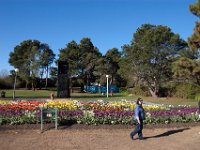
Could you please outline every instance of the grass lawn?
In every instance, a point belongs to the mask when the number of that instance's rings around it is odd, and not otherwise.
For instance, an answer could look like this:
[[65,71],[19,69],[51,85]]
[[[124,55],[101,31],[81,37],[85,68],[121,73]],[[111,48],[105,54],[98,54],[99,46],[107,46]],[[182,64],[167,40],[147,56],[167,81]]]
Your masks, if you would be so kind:
[[[56,91],[44,90],[34,90],[36,91],[30,90],[16,90],[15,93],[15,97],[18,98],[49,98],[51,93],[53,92],[56,93]],[[13,90],[0,90],[1,91],[5,91],[6,93],[6,98],[13,98]]]
[[173,106],[184,105],[190,106],[189,105],[194,107],[198,107],[198,101],[197,101],[193,99],[184,99],[172,97],[173,98],[160,98],[156,99],[151,97],[146,97],[145,96],[144,101],[146,101],[158,104],[175,105]]
[[[107,97],[106,95],[97,94],[87,93],[71,93],[71,97],[66,99],[76,100],[85,101],[105,100],[108,101],[119,101],[123,99],[130,100],[135,100],[138,98],[137,96],[121,94],[122,93],[114,93],[114,95],[112,96]],[[143,101],[159,104],[175,105],[176,106],[181,105],[185,105],[198,106],[198,102],[194,100],[190,99],[172,98],[157,98],[157,99],[150,97],[141,97],[145,100]],[[38,90],[34,91],[30,90],[16,90],[16,99],[24,99],[22,98],[31,99],[39,99],[43,100],[46,99],[50,99],[50,94],[53,93],[56,95],[57,92],[52,90]],[[12,99],[13,95],[13,90],[0,90],[1,91],[5,91],[6,93],[6,98],[8,99]]]
[[[98,100],[102,99],[103,100],[115,101],[119,101],[123,99],[130,100],[135,100],[139,97],[134,95],[115,94],[113,96],[109,96],[107,99],[106,95],[103,96],[99,94],[83,94],[75,93],[71,95],[72,100],[73,99],[87,101]],[[158,104],[175,105],[173,106],[184,105],[188,105],[196,107],[198,107],[198,101],[197,101],[193,99],[189,99],[173,98],[158,98],[146,97],[142,97],[145,102],[148,102]]]

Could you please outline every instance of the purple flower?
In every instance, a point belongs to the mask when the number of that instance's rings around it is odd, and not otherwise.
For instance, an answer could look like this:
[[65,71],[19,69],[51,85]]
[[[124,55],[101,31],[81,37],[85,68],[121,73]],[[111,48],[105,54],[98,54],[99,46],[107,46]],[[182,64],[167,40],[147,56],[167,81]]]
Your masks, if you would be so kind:
[[95,117],[109,117],[107,116],[118,118],[129,117],[133,116],[133,112],[131,111],[116,111],[110,110],[104,111],[100,110],[96,110],[94,111]]
[[152,115],[151,116],[155,117],[164,116],[182,116],[189,115],[193,113],[196,113],[198,110],[198,108],[173,108],[170,110],[166,110],[152,111],[148,112]]

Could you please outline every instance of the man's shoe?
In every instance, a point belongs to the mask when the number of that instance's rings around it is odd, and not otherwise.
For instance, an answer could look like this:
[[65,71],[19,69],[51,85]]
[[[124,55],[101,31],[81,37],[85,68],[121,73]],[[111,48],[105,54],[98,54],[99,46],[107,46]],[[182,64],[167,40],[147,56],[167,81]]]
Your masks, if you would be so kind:
[[130,136],[131,140],[134,140],[134,138],[131,134]]

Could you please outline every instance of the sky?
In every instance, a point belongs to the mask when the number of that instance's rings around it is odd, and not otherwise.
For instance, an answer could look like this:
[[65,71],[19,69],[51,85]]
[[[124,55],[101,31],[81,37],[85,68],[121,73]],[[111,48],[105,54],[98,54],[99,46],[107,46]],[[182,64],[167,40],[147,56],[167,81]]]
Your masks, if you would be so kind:
[[15,67],[9,65],[8,61],[10,52],[13,52],[15,46],[19,45],[22,41],[31,39],[34,40],[38,40],[43,43],[47,43],[54,52],[58,59],[59,50],[67,46],[65,45],[73,40],[75,40],[78,44],[82,38],[86,37],[90,38],[94,46],[96,46],[103,55],[111,48],[118,48],[121,52],[121,47],[125,44],[129,44],[133,37],[133,35],[142,24],[148,23],[154,25],[161,25],[168,26],[174,33],[179,34],[182,39],[186,40],[192,35],[195,24],[195,22],[199,19],[189,11],[189,5],[196,3],[196,0],[0,0],[0,70],[11,70]]

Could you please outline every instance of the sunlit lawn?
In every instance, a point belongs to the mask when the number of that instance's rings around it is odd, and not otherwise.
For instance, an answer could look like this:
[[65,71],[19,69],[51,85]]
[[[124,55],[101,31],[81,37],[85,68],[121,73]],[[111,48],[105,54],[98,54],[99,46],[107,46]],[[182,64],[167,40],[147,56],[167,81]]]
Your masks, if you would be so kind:
[[189,105],[191,106],[198,107],[198,101],[197,101],[193,99],[184,99],[178,98],[172,97],[174,98],[161,98],[155,99],[151,97],[145,97],[144,100],[150,102],[158,104],[164,104],[177,106],[180,105],[185,105],[189,106]]
[[[115,92],[113,96],[109,95],[107,99],[107,95],[103,95],[99,93],[98,94],[86,93],[71,93],[71,98],[65,98],[71,100],[90,101],[100,100],[111,101],[119,101],[123,99],[130,100],[135,100],[139,97],[137,96],[130,95],[124,94],[116,93]],[[185,105],[198,106],[198,102],[194,100],[190,99],[172,98],[160,98],[156,99],[151,97],[141,97],[143,98],[145,102],[149,102],[159,104],[176,105],[174,106],[181,105]],[[53,93],[56,95],[57,93],[56,91],[50,90],[34,90],[36,91],[28,90],[16,90],[16,99],[24,99],[22,98],[31,99],[50,99],[50,94]],[[6,93],[6,98],[11,99],[12,99],[13,95],[13,90],[0,90],[1,91],[5,91]]]
[[[34,90],[36,91],[30,90],[16,90],[15,93],[15,97],[18,98],[49,98],[49,97],[52,92],[56,93],[56,91],[44,90]],[[6,93],[6,98],[12,98],[13,96],[13,90],[0,90],[1,91],[5,91]]]

